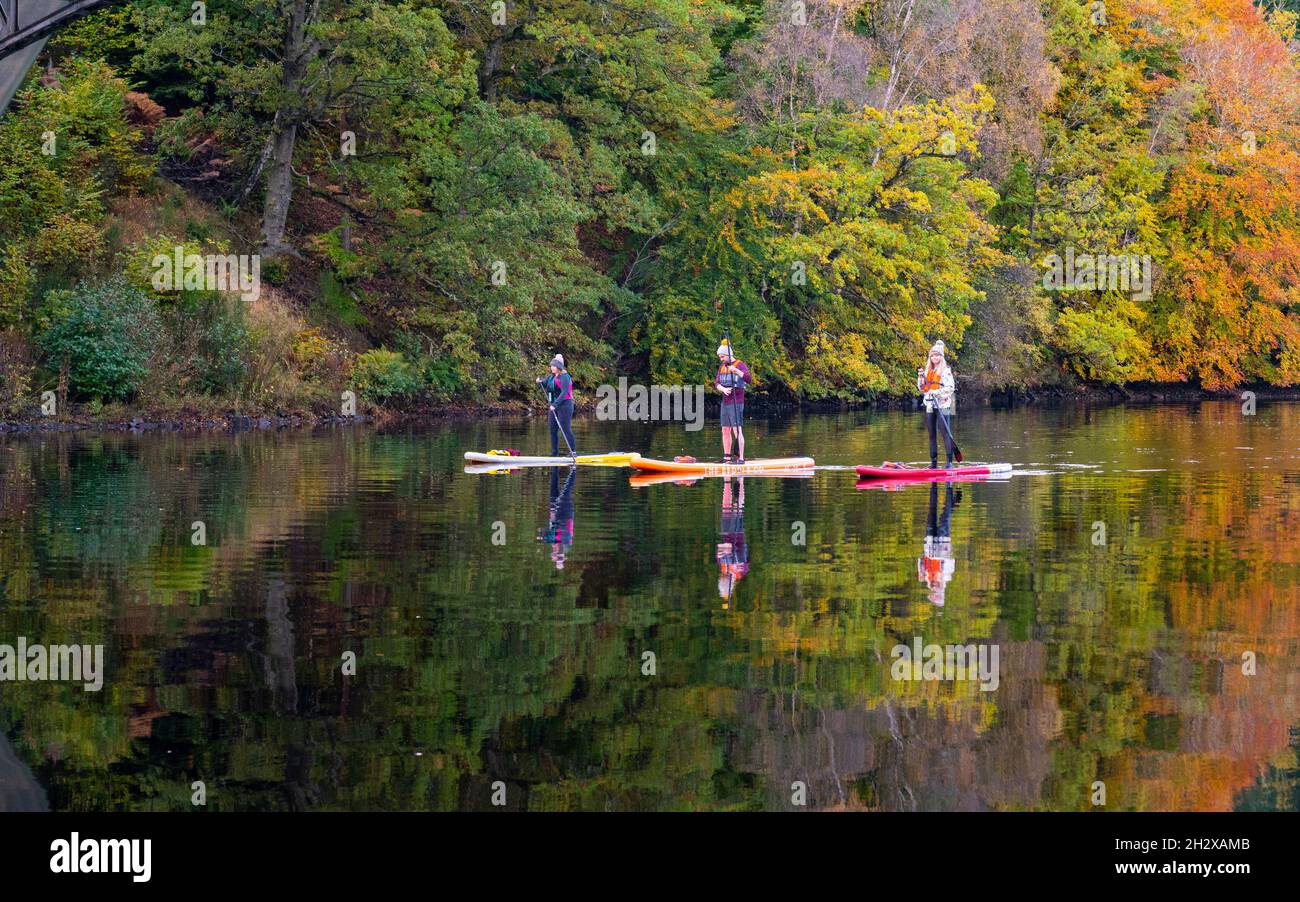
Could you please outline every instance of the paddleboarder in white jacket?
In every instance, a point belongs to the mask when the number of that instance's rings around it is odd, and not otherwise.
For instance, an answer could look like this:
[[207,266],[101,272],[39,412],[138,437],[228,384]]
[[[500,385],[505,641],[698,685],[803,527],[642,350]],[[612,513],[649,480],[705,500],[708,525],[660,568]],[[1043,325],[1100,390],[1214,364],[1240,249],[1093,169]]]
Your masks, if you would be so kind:
[[945,358],[945,346],[942,340],[937,340],[930,350],[926,367],[918,369],[917,387],[924,399],[926,423],[929,438],[930,468],[938,468],[937,435],[943,433],[947,457],[947,468],[953,466],[955,440],[951,432],[951,415],[954,406],[955,384],[953,373]]

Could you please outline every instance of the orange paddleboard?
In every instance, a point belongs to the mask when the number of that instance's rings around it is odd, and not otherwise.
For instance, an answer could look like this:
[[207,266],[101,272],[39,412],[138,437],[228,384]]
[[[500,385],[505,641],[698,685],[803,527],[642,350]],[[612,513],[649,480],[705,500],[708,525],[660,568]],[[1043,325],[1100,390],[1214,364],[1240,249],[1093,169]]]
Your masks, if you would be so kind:
[[755,460],[750,460],[742,464],[701,461],[665,461],[642,457],[638,454],[633,454],[629,463],[635,469],[648,472],[694,474],[709,476],[718,476],[727,475],[738,476],[772,470],[796,470],[814,467],[814,458],[801,457]]

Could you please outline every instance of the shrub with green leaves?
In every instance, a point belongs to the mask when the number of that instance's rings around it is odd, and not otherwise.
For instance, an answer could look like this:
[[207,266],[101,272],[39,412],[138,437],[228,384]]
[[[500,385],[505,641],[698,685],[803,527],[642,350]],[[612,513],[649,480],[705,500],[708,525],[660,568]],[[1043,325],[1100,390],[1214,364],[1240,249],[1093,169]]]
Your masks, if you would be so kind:
[[207,394],[218,395],[240,389],[249,372],[249,352],[252,341],[242,308],[236,303],[216,295],[203,312],[197,351],[192,361],[200,388]]
[[418,333],[403,330],[395,333],[392,337],[394,349],[407,359],[418,374],[424,388],[432,400],[447,400],[457,396],[465,387],[460,365],[456,359],[447,354],[431,355],[425,351],[428,344]]
[[24,251],[20,243],[12,243],[0,253],[0,328],[16,325],[22,321],[26,303],[34,282],[33,269],[27,261]]
[[150,356],[162,332],[160,318],[152,298],[119,275],[103,281],[79,283],[74,289],[48,291],[40,316],[41,328],[36,344],[50,370],[58,373],[66,367],[70,389],[78,395],[98,400],[127,400],[136,392],[147,373]]
[[419,393],[424,385],[419,372],[401,353],[384,349],[373,349],[357,356],[352,373],[354,383],[363,397],[381,402],[409,397]]
[[463,386],[459,370],[455,361],[448,357],[425,357],[423,363],[423,372],[424,382],[434,397],[443,400],[451,398],[459,393]]

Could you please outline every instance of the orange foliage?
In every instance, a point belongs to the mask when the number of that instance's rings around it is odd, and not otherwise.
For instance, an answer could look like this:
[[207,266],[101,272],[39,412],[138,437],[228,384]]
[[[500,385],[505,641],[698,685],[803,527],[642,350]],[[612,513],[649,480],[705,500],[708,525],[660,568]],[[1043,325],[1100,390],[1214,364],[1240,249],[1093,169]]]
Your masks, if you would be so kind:
[[1138,0],[1126,10],[1134,21],[1154,20],[1175,31],[1188,76],[1204,89],[1205,112],[1189,130],[1187,152],[1173,171],[1163,209],[1170,250],[1166,303],[1155,340],[1161,358],[1159,379],[1199,379],[1206,387],[1222,388],[1257,379],[1283,385],[1300,382],[1300,226],[1300,152],[1296,152],[1300,121],[1300,76],[1286,46],[1249,0],[1205,0],[1196,4]]

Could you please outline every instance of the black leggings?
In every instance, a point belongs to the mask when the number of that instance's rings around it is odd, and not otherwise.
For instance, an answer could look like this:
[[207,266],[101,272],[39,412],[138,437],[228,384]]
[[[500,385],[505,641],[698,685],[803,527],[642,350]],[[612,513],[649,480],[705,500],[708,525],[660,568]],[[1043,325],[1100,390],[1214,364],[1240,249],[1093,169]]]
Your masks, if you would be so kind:
[[567,454],[571,448],[576,454],[576,440],[572,431],[571,422],[573,411],[573,401],[569,399],[564,399],[557,402],[554,406],[554,415],[549,417],[552,455],[559,455],[560,443],[559,432],[562,428],[568,443],[564,450]]
[[[951,465],[954,455],[953,440],[949,433],[940,426],[937,420],[941,413],[936,409],[926,410],[926,422],[929,439],[929,452],[932,466],[937,466],[937,434],[942,432],[947,456],[947,462]],[[952,427],[951,417],[946,417],[948,428]]]

